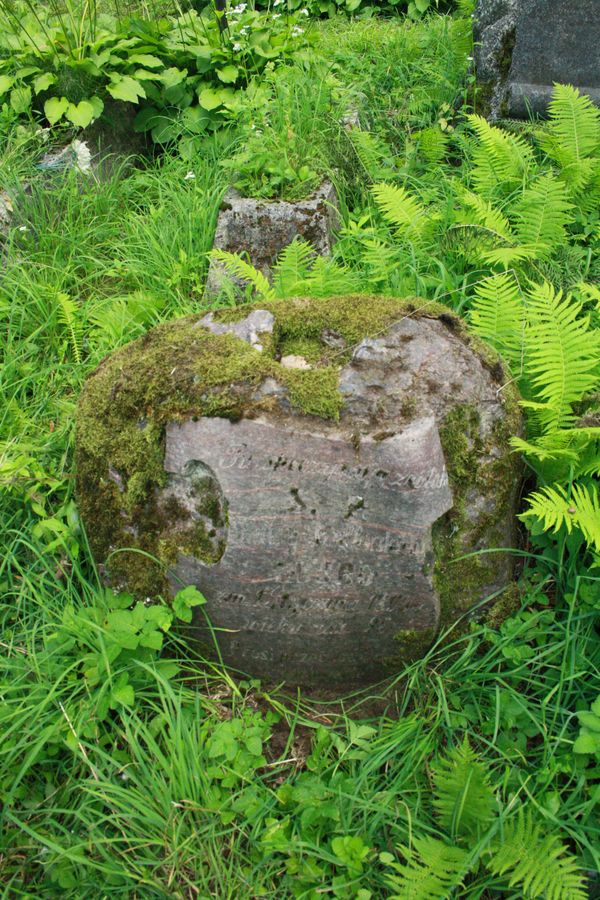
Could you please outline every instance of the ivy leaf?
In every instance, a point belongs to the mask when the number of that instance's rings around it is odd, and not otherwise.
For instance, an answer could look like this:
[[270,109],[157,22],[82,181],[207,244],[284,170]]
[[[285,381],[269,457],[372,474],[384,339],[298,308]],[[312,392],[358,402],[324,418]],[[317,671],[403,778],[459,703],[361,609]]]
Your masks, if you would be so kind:
[[6,75],[0,75],[0,94],[4,94],[13,86],[14,82],[14,78]]
[[28,111],[31,108],[32,94],[31,88],[24,86],[13,88],[10,97],[10,105],[17,114],[22,114]]
[[36,95],[48,89],[53,84],[56,82],[57,78],[53,73],[43,73],[33,80],[33,88]]
[[173,611],[178,618],[187,623],[192,622],[192,607],[202,605],[207,602],[205,596],[193,586],[189,586],[179,591],[178,591],[173,600]]
[[216,70],[216,74],[221,81],[227,84],[233,84],[237,80],[239,72],[238,68],[232,65],[228,65],[224,67]]
[[145,98],[146,94],[145,90],[141,83],[132,77],[126,76],[113,76],[113,83],[107,86],[107,90],[114,99],[120,100],[137,104],[140,97]]
[[85,128],[95,119],[95,109],[93,104],[87,100],[83,100],[77,105],[70,103],[67,108],[66,113],[66,118],[76,126],[81,128]]
[[44,105],[44,113],[50,125],[56,124],[64,115],[69,105],[69,101],[64,97],[59,98],[53,97],[46,101]]

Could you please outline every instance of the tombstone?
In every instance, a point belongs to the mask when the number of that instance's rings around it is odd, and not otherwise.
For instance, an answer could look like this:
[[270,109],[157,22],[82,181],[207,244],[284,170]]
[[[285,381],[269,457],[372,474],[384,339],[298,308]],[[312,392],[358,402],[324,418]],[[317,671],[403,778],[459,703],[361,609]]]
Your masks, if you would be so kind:
[[[269,279],[272,268],[282,250],[299,237],[310,243],[316,254],[330,256],[333,244],[333,234],[340,224],[337,195],[332,184],[326,181],[310,198],[301,201],[267,200],[242,197],[233,187],[227,192],[222,202],[215,233],[213,248],[243,255],[257,269]],[[205,290],[205,299],[217,297],[223,287],[224,271],[222,264],[217,259],[211,259]],[[234,279],[234,283],[242,295],[245,282],[241,279]]]
[[480,88],[489,100],[491,117],[529,118],[531,113],[545,115],[554,83],[572,84],[600,104],[600,24],[597,0],[479,0],[474,20],[475,62]]
[[499,357],[467,333],[462,322],[442,307],[387,298],[354,297],[282,301],[170,322],[108,357],[87,382],[79,402],[77,418],[77,500],[95,557],[108,584],[145,599],[173,595],[182,585],[195,584],[207,598],[188,633],[204,653],[211,653],[215,636],[223,659],[234,668],[264,679],[334,689],[365,685],[381,679],[428,650],[438,631],[502,592],[512,579],[512,555],[479,551],[517,545],[515,509],[521,470],[508,439],[521,428],[517,397]]

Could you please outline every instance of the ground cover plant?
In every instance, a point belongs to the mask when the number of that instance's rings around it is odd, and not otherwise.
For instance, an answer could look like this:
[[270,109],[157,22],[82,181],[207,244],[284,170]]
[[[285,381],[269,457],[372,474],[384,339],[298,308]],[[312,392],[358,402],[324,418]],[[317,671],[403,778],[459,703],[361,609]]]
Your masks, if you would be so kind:
[[[540,126],[492,128],[462,105],[468,96],[469,18],[439,16],[423,21],[320,23],[310,60],[292,57],[245,87],[244,102],[231,123],[182,146],[179,132],[155,158],[101,182],[75,171],[48,175],[35,167],[56,132],[39,131],[48,122],[5,96],[0,123],[2,184],[12,190],[14,213],[3,244],[0,439],[1,517],[0,596],[0,887],[5,897],[384,897],[592,897],[600,859],[600,652],[598,638],[598,356],[600,133],[597,112],[567,87],[557,89],[551,119]],[[333,260],[318,259],[299,242],[283,253],[272,288],[274,296],[362,291],[417,295],[447,303],[504,354],[527,402],[528,430],[514,445],[526,457],[530,474],[523,510],[523,574],[486,620],[455,628],[388,685],[334,703],[295,696],[189,657],[180,629],[204,599],[192,589],[183,589],[173,604],[150,607],[102,587],[73,500],[73,411],[82,382],[105,355],[160,321],[205,309],[203,289],[218,207],[226,187],[237,179],[251,192],[302,194],[323,174],[333,178],[341,198],[343,226]],[[248,298],[265,289],[242,258],[228,261],[250,280]],[[269,171],[259,141],[247,140],[255,131],[269,131]],[[357,107],[362,128],[347,128],[337,120]],[[303,144],[310,173],[299,171]],[[310,87],[324,102],[309,105]]]

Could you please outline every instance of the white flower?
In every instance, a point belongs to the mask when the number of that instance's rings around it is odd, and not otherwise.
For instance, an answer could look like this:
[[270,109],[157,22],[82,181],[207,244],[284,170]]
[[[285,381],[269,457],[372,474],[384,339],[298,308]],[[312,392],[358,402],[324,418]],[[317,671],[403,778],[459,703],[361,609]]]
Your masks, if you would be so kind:
[[25,225],[21,225],[23,226],[19,226],[18,230],[21,232],[24,232],[28,231],[28,227]]
[[242,48],[242,47],[241,43],[237,42],[233,44],[232,48],[234,52],[239,52]]
[[302,34],[304,30],[304,29],[298,26],[294,26],[291,33],[292,37],[296,37]]
[[243,26],[240,30],[240,35],[245,35],[247,34],[249,30],[249,26]]
[[247,3],[240,3],[240,4],[234,7],[230,10],[230,14],[233,14],[238,15],[244,12],[247,7]]
[[283,0],[274,0],[273,5],[275,7],[279,6],[280,5],[285,1]]
[[91,171],[91,153],[88,145],[84,142],[77,140],[73,140],[71,146],[76,158],[75,161],[76,167],[82,172],[86,173]]
[[275,20],[281,17],[281,14],[279,13],[275,13],[274,15],[273,13],[271,19]]
[[184,176],[184,180],[192,180],[196,178],[195,173],[192,171],[188,171],[186,175]]
[[309,16],[309,12],[307,8],[304,8],[300,10],[300,14],[305,16]]

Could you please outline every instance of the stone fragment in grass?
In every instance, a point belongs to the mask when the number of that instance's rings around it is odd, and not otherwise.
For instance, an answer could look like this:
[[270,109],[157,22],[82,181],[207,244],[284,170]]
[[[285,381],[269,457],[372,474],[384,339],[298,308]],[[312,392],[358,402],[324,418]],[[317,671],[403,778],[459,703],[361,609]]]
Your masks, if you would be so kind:
[[[272,268],[282,250],[298,236],[310,243],[317,254],[330,255],[333,244],[333,233],[340,225],[337,195],[332,184],[326,181],[309,199],[299,201],[267,200],[242,197],[235,189],[230,189],[224,197],[218,219],[213,248],[241,255],[265,276],[270,279]],[[211,259],[205,290],[206,299],[214,298],[221,292],[224,281],[224,267],[218,260]],[[233,282],[242,296],[246,282],[236,277]]]
[[[196,615],[188,635],[209,652],[214,634],[225,662],[254,676],[320,688],[343,689],[376,681],[427,651],[439,629],[471,615],[512,581],[513,556],[485,550],[517,546],[515,513],[521,470],[508,439],[520,430],[519,402],[502,362],[446,308],[417,301],[352,296],[326,299],[275,301],[212,313],[209,321],[191,317],[166,323],[108,357],[88,380],[79,402],[77,418],[77,499],[93,551],[107,582],[142,597],[173,595],[182,585],[195,584],[209,601]],[[289,368],[281,364],[300,343],[310,350],[310,368]],[[247,324],[268,321],[268,338]],[[332,359],[331,334],[341,345]]]

